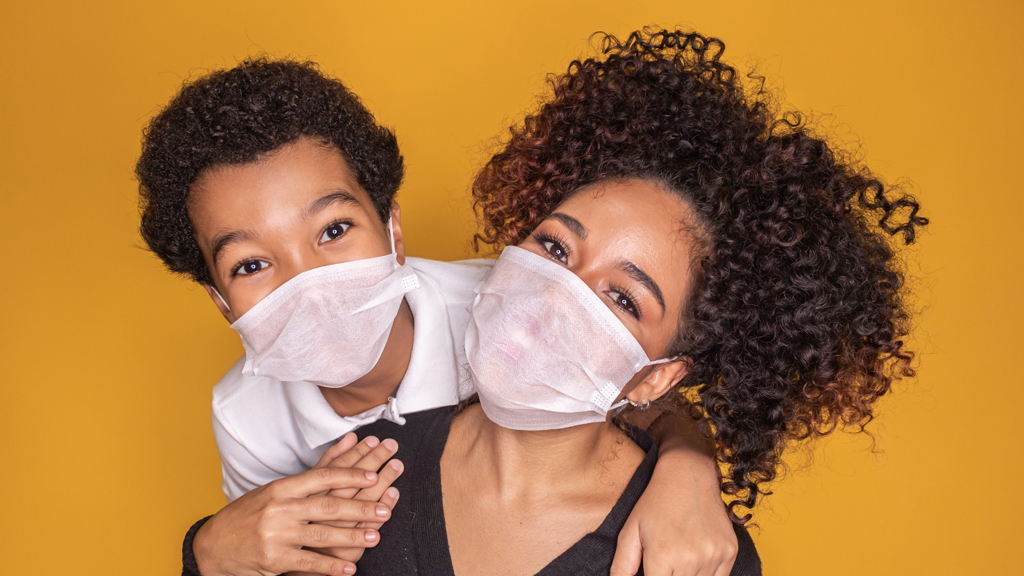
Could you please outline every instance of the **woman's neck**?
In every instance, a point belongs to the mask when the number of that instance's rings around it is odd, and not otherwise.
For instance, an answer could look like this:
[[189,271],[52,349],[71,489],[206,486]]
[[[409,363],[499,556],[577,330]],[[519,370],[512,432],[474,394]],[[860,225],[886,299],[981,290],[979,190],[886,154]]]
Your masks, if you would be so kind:
[[559,492],[566,493],[592,493],[595,485],[619,484],[624,477],[627,482],[645,454],[623,432],[610,422],[581,425],[559,430],[521,431],[501,427],[487,418],[478,403],[470,407],[454,418],[445,455],[452,463],[461,462],[477,471],[476,476],[481,488],[507,499],[529,498],[531,494]]
[[489,420],[479,405],[473,405],[455,417],[441,460],[441,482],[445,523],[451,560],[456,575],[481,574],[516,576],[534,574],[588,534],[597,530],[620,497],[645,453],[612,424],[604,422],[557,430],[526,432],[502,428]]

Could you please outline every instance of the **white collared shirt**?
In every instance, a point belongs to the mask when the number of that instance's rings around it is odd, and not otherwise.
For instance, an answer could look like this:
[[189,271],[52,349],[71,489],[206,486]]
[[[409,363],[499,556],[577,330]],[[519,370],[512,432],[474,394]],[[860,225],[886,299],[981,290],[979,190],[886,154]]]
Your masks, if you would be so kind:
[[342,417],[333,410],[316,385],[308,382],[283,382],[264,377],[242,375],[244,354],[214,387],[212,411],[214,434],[222,462],[223,488],[229,502],[257,487],[279,478],[298,474],[312,467],[328,447],[350,431],[383,418],[404,425],[402,415],[454,404],[474,393],[464,370],[464,337],[475,288],[489,270],[494,260],[472,260],[448,263],[408,257],[405,264],[417,272],[421,287],[406,294],[414,320],[414,338],[409,367],[395,395],[388,403],[354,416]]

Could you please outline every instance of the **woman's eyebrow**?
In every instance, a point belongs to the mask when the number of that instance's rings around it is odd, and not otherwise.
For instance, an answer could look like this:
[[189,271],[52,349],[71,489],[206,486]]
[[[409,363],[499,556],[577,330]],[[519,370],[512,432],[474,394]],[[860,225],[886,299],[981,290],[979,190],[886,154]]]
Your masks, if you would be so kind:
[[661,308],[663,313],[665,312],[665,305],[662,293],[656,282],[647,274],[635,264],[627,261],[621,264],[620,268],[636,281],[644,285],[657,301]]
[[308,218],[316,213],[321,211],[331,205],[336,203],[345,204],[353,204],[359,207],[359,203],[355,196],[348,192],[343,190],[338,190],[322,197],[314,201],[305,211],[304,218]]
[[588,233],[586,228],[576,219],[563,213],[555,212],[550,215],[549,217],[557,220],[582,240],[586,240]]

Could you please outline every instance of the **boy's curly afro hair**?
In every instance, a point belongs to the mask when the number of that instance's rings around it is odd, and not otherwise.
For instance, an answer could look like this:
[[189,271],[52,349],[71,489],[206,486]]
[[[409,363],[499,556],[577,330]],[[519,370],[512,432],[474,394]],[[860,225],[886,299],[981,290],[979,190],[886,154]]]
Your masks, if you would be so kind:
[[478,174],[472,190],[482,227],[477,240],[498,247],[518,244],[565,199],[584,186],[612,178],[648,178],[664,184],[690,206],[700,223],[698,265],[679,261],[679,268],[697,271],[694,292],[669,355],[687,356],[694,362],[681,387],[702,414],[701,430],[717,442],[717,458],[728,467],[721,488],[733,498],[728,508],[734,523],[746,522],[763,486],[775,478],[786,441],[824,435],[843,425],[859,431],[873,417],[873,406],[897,378],[913,376],[912,353],[902,343],[909,330],[909,313],[903,301],[904,276],[895,250],[899,240],[909,244],[927,220],[918,215],[919,205],[912,197],[889,189],[864,168],[849,163],[813,134],[796,113],[782,114],[760,81],[747,90],[735,69],[721,61],[723,42],[694,33],[650,29],[632,34],[624,41],[605,34],[597,57],[571,63],[567,73],[551,79],[553,93],[539,110],[511,129],[509,141]]
[[140,185],[141,235],[149,247],[172,271],[187,274],[200,283],[212,283],[212,278],[194,237],[187,209],[190,186],[204,170],[219,165],[251,162],[305,135],[336,146],[375,205],[379,217],[385,223],[405,170],[394,132],[377,124],[369,110],[339,81],[325,76],[313,62],[257,58],[245,60],[232,69],[217,71],[186,84],[170,104],[151,121],[144,133],[141,155],[135,169]]

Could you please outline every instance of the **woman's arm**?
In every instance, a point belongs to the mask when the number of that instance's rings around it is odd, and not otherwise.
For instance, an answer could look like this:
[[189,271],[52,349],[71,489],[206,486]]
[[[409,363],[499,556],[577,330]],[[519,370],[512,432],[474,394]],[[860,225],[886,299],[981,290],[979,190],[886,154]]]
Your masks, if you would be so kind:
[[[730,572],[738,550],[737,538],[721,497],[719,474],[714,458],[714,447],[700,436],[696,420],[670,410],[654,419],[648,429],[659,440],[659,459],[649,485],[632,512],[619,536],[618,546],[611,570],[611,576],[632,576],[639,570],[642,559],[645,576],[693,576],[700,575],[727,576]],[[643,424],[644,416],[650,421],[650,414],[641,412],[627,418],[636,424]]]

